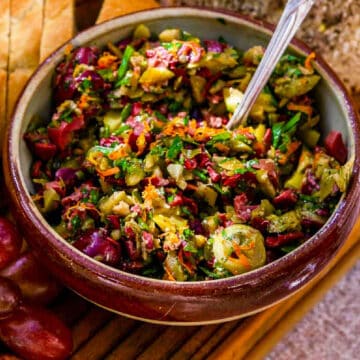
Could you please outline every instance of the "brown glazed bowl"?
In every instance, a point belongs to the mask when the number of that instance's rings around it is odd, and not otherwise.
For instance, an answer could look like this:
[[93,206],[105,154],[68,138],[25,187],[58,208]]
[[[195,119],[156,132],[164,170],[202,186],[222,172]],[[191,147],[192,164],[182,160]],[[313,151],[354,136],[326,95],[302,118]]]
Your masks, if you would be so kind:
[[[103,307],[127,316],[152,322],[183,325],[215,323],[239,318],[260,311],[294,294],[319,273],[343,244],[356,220],[359,208],[359,169],[360,161],[359,122],[350,98],[340,81],[326,63],[318,55],[314,65],[322,78],[316,94],[323,122],[322,130],[325,135],[331,130],[341,131],[347,145],[350,158],[354,161],[352,176],[347,192],[341,199],[335,211],[321,230],[296,250],[276,261],[254,271],[224,279],[186,283],[151,279],[123,272],[100,263],[83,254],[63,240],[45,221],[30,197],[32,187],[29,172],[31,157],[23,140],[23,134],[33,116],[40,113],[44,118],[50,114],[52,76],[56,66],[62,59],[66,47],[62,47],[48,58],[39,68],[29,82],[18,102],[8,129],[4,155],[4,174],[14,210],[14,214],[29,243],[41,261],[66,285],[82,296]],[[255,45],[266,45],[271,34],[271,27],[240,15],[203,9],[182,7],[178,8],[163,8],[135,13],[112,20],[82,32],[69,42],[75,47],[90,44],[101,46],[110,41],[114,42],[129,35],[137,24],[145,23],[156,33],[168,27],[179,27],[206,39],[216,39],[221,35],[228,41],[243,50]],[[292,51],[305,55],[311,50],[299,41],[294,40],[291,46]]]

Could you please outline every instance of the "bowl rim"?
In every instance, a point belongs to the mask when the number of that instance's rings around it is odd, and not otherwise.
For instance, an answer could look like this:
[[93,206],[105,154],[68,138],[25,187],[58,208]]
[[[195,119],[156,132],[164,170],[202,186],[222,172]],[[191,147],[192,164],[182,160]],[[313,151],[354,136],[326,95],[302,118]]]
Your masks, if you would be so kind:
[[[324,226],[308,240],[297,249],[277,260],[247,273],[219,279],[189,282],[177,281],[173,282],[161,279],[149,278],[139,275],[128,273],[99,262],[84,254],[61,238],[46,222],[33,204],[28,190],[22,179],[19,162],[11,157],[12,149],[15,145],[12,136],[19,112],[26,107],[26,95],[30,101],[31,86],[40,75],[44,72],[46,67],[63,52],[67,45],[82,39],[94,31],[98,33],[91,38],[107,35],[105,29],[118,28],[143,22],[135,19],[139,15],[150,20],[163,19],[165,14],[175,17],[179,15],[189,17],[209,19],[223,18],[252,28],[268,36],[274,30],[274,26],[263,20],[254,19],[249,16],[227,10],[193,6],[188,7],[164,7],[136,12],[103,22],[80,32],[75,36],[48,56],[32,75],[17,101],[6,134],[6,141],[4,145],[4,172],[8,187],[12,189],[11,196],[20,208],[20,213],[28,218],[43,236],[49,239],[48,243],[55,251],[61,251],[62,256],[66,261],[66,266],[76,266],[86,277],[94,274],[102,279],[120,284],[124,284],[129,287],[140,284],[144,286],[149,285],[153,288],[162,292],[175,289],[181,294],[204,295],[216,292],[224,293],[231,292],[234,287],[250,286],[264,278],[270,278],[274,275],[291,270],[291,264],[307,258],[314,250],[318,249],[322,238],[328,236],[332,227],[339,226],[341,217],[347,217],[356,205],[356,199],[352,199],[350,195],[359,187],[359,172],[360,164],[357,160],[360,153],[359,133],[360,135],[359,120],[352,99],[342,82],[321,56],[317,54],[315,65],[326,75],[335,87],[349,121],[348,125],[353,133],[354,140],[355,158],[351,180],[346,193],[335,211]],[[291,42],[290,48],[308,55],[313,50],[303,42],[295,38]]]

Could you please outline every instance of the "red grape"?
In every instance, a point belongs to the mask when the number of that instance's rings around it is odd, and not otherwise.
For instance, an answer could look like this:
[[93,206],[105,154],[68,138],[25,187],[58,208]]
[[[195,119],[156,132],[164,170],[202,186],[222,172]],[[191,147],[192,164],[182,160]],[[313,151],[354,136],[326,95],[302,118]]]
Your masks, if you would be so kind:
[[13,315],[1,321],[0,322],[0,340],[4,342],[11,349],[20,356],[30,360],[60,360],[68,358],[72,350],[72,336],[70,331],[63,323],[60,319],[51,312],[43,308],[34,306],[24,305],[20,305]]
[[6,218],[0,217],[0,268],[1,269],[5,268],[8,264],[14,260],[19,256],[22,244],[22,238],[16,229],[14,224]]
[[6,278],[0,277],[0,320],[4,319],[12,315],[12,314],[16,309],[19,305],[21,298],[22,298],[20,290],[16,284],[12,281]]
[[31,252],[26,252],[4,269],[0,271],[0,276],[13,280],[20,288],[23,295],[24,299],[33,303],[45,305],[52,301],[57,296],[61,290],[61,287],[57,281],[51,276],[47,270],[45,270]]

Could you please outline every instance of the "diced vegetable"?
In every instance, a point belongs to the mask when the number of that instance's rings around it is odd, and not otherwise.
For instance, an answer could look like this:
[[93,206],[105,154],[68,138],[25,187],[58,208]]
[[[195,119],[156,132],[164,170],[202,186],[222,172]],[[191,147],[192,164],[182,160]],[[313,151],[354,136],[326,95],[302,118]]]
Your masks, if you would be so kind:
[[231,87],[229,88],[224,88],[223,90],[223,94],[226,107],[227,111],[231,112],[233,113],[241,102],[244,94],[239,90]]

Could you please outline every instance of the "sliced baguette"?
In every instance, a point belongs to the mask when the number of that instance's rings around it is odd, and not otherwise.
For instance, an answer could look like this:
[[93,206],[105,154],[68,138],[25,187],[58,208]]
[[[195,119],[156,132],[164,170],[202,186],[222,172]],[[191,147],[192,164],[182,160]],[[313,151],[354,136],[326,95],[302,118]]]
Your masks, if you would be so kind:
[[[4,139],[6,124],[7,124],[6,117],[7,110],[6,109],[7,88],[8,68],[9,43],[10,25],[10,0],[0,0],[0,150],[1,150]],[[1,156],[1,151],[0,152],[0,158]]]
[[123,15],[142,10],[148,9],[155,8],[159,7],[159,3],[154,0],[130,0],[126,1],[116,0],[104,0],[101,10],[97,19],[97,24],[113,18]]
[[1,145],[0,152],[0,158],[1,156],[1,151],[4,140],[5,131],[7,122],[6,121],[6,102],[7,80],[7,71],[2,69],[0,69],[0,147]]
[[42,33],[40,51],[40,63],[53,51],[59,47],[68,40],[75,34],[75,27],[74,4],[75,0],[46,0],[45,4],[43,32]]
[[0,69],[7,70],[8,64],[9,43],[10,23],[10,0],[0,0]]
[[12,111],[20,94],[28,80],[31,76],[35,69],[36,68],[30,69],[21,69],[19,68],[9,74],[8,83],[7,109],[7,115],[9,120],[12,115]]
[[37,66],[39,62],[41,36],[43,21],[43,10],[44,0],[11,0],[10,13],[11,17],[10,24],[10,37],[9,68],[10,72],[20,68],[25,69],[38,67]]
[[39,63],[41,34],[43,23],[43,10],[44,0],[10,0],[10,34],[8,86],[7,103],[7,117],[10,118],[18,96],[21,92],[25,84],[32,73]]

